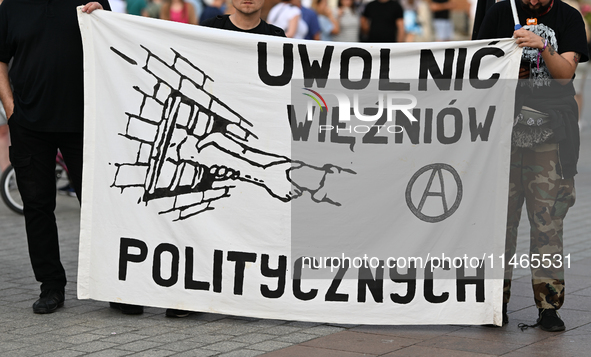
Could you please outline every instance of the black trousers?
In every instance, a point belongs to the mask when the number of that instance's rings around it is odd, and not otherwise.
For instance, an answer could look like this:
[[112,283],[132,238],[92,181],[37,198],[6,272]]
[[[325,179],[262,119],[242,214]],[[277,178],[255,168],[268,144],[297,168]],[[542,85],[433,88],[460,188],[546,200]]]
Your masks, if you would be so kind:
[[36,280],[41,282],[41,290],[54,289],[63,289],[66,284],[66,275],[60,260],[60,255],[57,226],[54,212],[56,205],[56,186],[55,169],[57,150],[61,151],[68,169],[68,174],[80,201],[81,195],[82,169],[83,133],[65,133],[39,132],[28,129],[9,120],[11,140],[10,153],[10,161],[15,170],[18,187],[23,201],[26,230],[29,250],[29,254]]

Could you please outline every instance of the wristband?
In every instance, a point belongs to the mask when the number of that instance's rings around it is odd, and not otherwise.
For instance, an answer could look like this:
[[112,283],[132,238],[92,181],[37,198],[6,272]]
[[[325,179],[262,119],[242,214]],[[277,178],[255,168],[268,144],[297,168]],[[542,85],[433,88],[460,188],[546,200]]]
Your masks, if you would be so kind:
[[541,55],[545,50],[547,46],[549,40],[545,39],[544,45],[542,49],[538,51],[537,60],[537,69],[539,70],[540,57]]

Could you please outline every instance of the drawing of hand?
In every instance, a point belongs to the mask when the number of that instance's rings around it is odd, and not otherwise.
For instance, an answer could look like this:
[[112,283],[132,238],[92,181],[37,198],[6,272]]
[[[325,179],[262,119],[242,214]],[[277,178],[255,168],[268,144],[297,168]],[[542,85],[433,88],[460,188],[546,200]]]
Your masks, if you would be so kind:
[[309,192],[312,200],[317,203],[324,202],[338,206],[342,205],[333,196],[330,192],[339,185],[335,184],[341,179],[341,174],[357,174],[349,169],[345,169],[331,164],[327,164],[322,167],[313,166],[300,161],[294,161],[290,170],[288,176],[294,187],[294,191],[297,193],[297,197],[301,196],[304,192]]
[[[309,191],[312,201],[340,205],[331,195],[329,187],[334,182],[342,184],[343,173],[355,174],[355,172],[329,164],[322,166],[313,166],[300,161],[293,161],[288,157],[261,149],[251,123],[206,89],[205,82],[214,80],[173,49],[175,60],[169,63],[144,47],[147,52],[146,66],[142,68],[151,76],[157,76],[158,85],[148,89],[135,88],[143,98],[137,113],[125,113],[128,117],[126,129],[120,135],[138,144],[136,159],[122,163],[115,163],[116,171],[112,187],[120,188],[122,192],[127,188],[143,188],[143,194],[139,203],[163,198],[164,209],[158,213],[177,213],[179,221],[215,208],[213,202],[229,197],[237,182],[249,183],[265,189],[269,195],[283,202],[287,202]],[[191,69],[202,73],[203,82],[195,81],[193,77],[178,71],[176,63],[187,63]],[[158,77],[158,73],[148,70],[152,66],[158,67],[163,65],[175,70],[165,73],[175,73],[175,81]],[[120,50],[112,48],[115,53],[134,66]],[[179,83],[177,74],[182,75]]]
[[254,184],[263,188],[273,197],[285,202],[301,196],[305,192],[309,192],[312,200],[316,202],[326,202],[337,206],[341,204],[332,198],[328,192],[331,182],[343,173],[356,174],[351,170],[345,169],[329,164],[319,167],[307,164],[299,161],[295,162],[284,156],[263,151],[254,147],[258,137],[251,132],[247,122],[232,121],[213,115],[199,117],[192,134],[186,136],[176,147],[176,160],[197,167],[200,174],[194,186],[200,190],[207,190],[213,188],[226,187],[228,180],[236,180]]
[[[201,177],[201,183],[205,180],[213,180],[209,183],[209,187],[215,187],[214,181],[237,180],[254,184],[266,189],[271,196],[286,202],[292,199],[291,184],[287,177],[287,172],[291,167],[291,162],[288,158],[278,155],[268,153],[255,149],[236,139],[220,132],[214,132],[200,139],[194,136],[188,136],[178,147],[178,156],[180,160],[209,169],[213,175]],[[215,167],[215,174],[211,169]]]

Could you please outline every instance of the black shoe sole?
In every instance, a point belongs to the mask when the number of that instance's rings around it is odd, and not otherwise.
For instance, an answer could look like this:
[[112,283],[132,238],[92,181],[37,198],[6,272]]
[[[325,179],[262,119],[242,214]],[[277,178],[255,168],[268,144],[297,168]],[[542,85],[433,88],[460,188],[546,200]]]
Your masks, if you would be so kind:
[[36,314],[47,314],[55,312],[58,308],[60,308],[64,306],[64,302],[60,302],[54,309],[37,308],[33,308],[33,312]]
[[165,315],[166,317],[173,318],[184,318],[196,313],[197,312],[187,311],[181,314],[177,314],[177,313],[166,310]]
[[552,332],[558,332],[565,331],[565,326],[554,326],[548,329],[543,327],[544,326],[539,326],[543,331]]
[[139,315],[143,314],[143,307],[140,307],[129,309],[123,306],[119,303],[110,303],[110,308],[112,308],[121,311],[123,314],[128,315]]

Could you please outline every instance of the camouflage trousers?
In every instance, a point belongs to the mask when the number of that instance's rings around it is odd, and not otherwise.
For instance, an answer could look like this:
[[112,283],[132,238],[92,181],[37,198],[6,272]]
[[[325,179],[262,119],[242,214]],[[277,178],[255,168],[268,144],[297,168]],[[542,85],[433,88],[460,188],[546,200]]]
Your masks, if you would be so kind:
[[575,203],[574,179],[561,179],[558,157],[558,144],[549,144],[545,143],[532,148],[524,148],[512,147],[511,158],[508,212],[505,252],[505,269],[503,303],[509,303],[513,266],[522,266],[519,255],[510,263],[516,252],[517,234],[522,207],[525,200],[528,219],[530,224],[530,254],[527,260],[530,264],[535,304],[539,308],[559,309],[564,301],[565,289],[563,259],[563,221],[568,209]]

